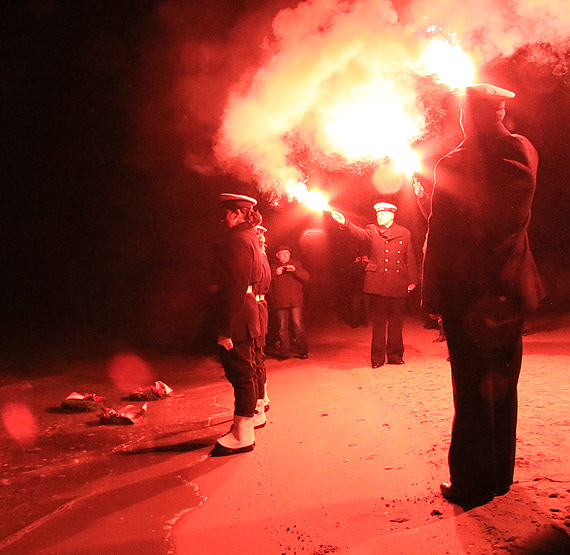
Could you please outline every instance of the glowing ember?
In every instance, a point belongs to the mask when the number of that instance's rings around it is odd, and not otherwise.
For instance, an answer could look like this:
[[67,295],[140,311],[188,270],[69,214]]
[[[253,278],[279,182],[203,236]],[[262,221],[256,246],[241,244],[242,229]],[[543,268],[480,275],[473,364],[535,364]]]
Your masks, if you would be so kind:
[[290,185],[286,188],[287,194],[289,197],[294,199],[308,207],[309,209],[320,212],[325,211],[332,211],[332,209],[328,203],[328,198],[321,192],[316,190],[308,191],[306,185],[303,183],[299,182],[295,184]]
[[420,61],[421,72],[428,75],[434,75],[437,81],[453,89],[462,89],[474,83],[475,73],[475,69],[472,60],[462,49],[458,44],[453,44],[445,39],[435,39],[430,42],[424,51]]

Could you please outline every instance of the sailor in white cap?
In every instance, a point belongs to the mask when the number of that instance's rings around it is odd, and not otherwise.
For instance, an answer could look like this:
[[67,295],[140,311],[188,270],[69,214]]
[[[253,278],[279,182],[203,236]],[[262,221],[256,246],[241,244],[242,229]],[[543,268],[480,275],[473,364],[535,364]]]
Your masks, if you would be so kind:
[[409,230],[395,223],[394,219],[397,208],[393,203],[380,202],[373,205],[376,212],[376,224],[367,225],[365,229],[361,228],[346,220],[345,216],[339,212],[333,211],[331,215],[341,228],[347,230],[369,254],[369,261],[365,269],[364,292],[370,294],[370,312],[372,323],[371,366],[377,368],[383,365],[387,359],[388,364],[404,364],[404,347],[402,331],[406,313],[408,295],[417,285],[417,267]]
[[516,96],[513,92],[488,84],[479,84],[467,88],[461,103],[461,125],[465,137],[463,142],[437,162],[423,271],[422,307],[429,313],[441,316],[448,343],[451,366],[455,411],[449,455],[450,481],[440,485],[443,496],[451,502],[467,507],[479,505],[507,492],[513,481],[517,414],[517,385],[521,364],[523,314],[537,306],[543,293],[528,241],[527,232],[535,189],[538,158],[536,150],[527,138],[510,132],[503,123],[506,101]]
[[254,228],[259,223],[259,217],[252,211],[257,202],[254,198],[239,194],[222,193],[220,197],[222,212],[222,221],[227,231],[218,251],[219,312],[218,317],[218,344],[220,348],[220,355],[225,374],[234,389],[235,406],[233,424],[229,432],[218,440],[210,455],[221,456],[247,452],[253,450],[255,444],[254,423],[258,396],[255,375],[254,341],[261,333],[258,308],[255,293],[255,289],[262,278],[263,255],[258,236]]

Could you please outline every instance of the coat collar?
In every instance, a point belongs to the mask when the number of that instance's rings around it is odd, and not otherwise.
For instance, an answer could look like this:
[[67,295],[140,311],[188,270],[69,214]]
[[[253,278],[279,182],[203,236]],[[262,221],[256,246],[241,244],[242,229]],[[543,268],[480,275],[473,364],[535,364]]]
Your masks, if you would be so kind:
[[229,231],[238,232],[243,232],[251,230],[253,230],[252,226],[247,222],[242,222],[234,227]]
[[376,224],[372,224],[373,227],[378,235],[387,240],[402,236],[403,232],[402,233],[403,228],[394,222],[393,225],[388,228],[383,230]]

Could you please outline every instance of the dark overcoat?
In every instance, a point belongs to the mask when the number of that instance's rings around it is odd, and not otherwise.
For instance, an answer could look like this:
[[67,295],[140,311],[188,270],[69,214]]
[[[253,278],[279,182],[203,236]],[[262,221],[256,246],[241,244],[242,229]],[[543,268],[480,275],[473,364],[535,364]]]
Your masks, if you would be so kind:
[[286,271],[277,276],[276,269],[283,265],[279,262],[274,262],[271,266],[271,308],[276,309],[298,307],[303,306],[303,283],[309,280],[310,276],[309,272],[305,269],[299,260],[292,259],[287,263],[296,267],[296,272]]
[[268,308],[268,304],[266,298],[259,298],[261,296],[265,297],[269,292],[271,281],[271,269],[266,254],[262,252],[262,276],[260,282],[255,287],[255,293],[258,298],[257,302],[260,322],[260,336],[256,340],[256,346],[261,347],[266,347],[266,335],[268,332],[268,323],[269,319]]
[[526,309],[535,308],[543,293],[529,244],[527,232],[531,214],[531,205],[535,191],[538,160],[537,152],[529,140],[522,136],[510,133],[502,126],[490,134],[467,139],[438,162],[435,169],[435,181],[423,268],[422,307],[430,313],[451,313],[463,310],[470,299],[504,296],[520,300]]
[[218,335],[231,338],[235,342],[253,339],[260,335],[259,313],[253,287],[262,280],[262,259],[263,255],[256,232],[248,223],[244,222],[226,232],[219,248],[219,289],[220,305],[218,325]]
[[349,222],[344,227],[361,245],[369,254],[369,262],[365,270],[364,292],[389,297],[406,297],[408,293],[408,285],[417,283],[417,269],[416,260],[411,241],[411,234],[409,230],[395,223],[385,230],[374,224],[367,225],[365,230]]

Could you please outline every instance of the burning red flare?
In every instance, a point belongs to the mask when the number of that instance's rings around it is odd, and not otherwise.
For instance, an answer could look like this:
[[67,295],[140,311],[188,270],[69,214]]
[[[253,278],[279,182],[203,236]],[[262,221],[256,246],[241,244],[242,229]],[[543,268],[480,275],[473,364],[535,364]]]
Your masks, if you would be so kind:
[[328,211],[332,211],[332,209],[329,205],[327,196],[323,193],[317,190],[309,191],[304,183],[298,182],[298,183],[286,186],[286,193],[288,197],[296,200],[310,209],[319,212]]
[[429,42],[424,50],[419,62],[420,71],[425,74],[433,75],[435,80],[447,86],[452,89],[463,90],[468,86],[474,84],[475,80],[475,68],[472,59],[462,49],[459,44],[443,39],[434,39]]

